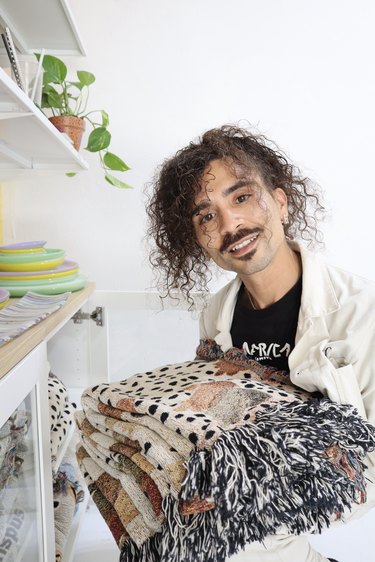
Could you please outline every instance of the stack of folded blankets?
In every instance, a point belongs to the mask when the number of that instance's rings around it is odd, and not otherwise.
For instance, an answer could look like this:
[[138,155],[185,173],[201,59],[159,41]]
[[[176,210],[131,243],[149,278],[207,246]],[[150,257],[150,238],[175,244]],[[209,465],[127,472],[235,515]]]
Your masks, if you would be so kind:
[[73,414],[77,406],[69,400],[68,392],[62,381],[55,374],[49,373],[48,390],[51,430],[50,436],[53,480],[55,539],[56,562],[62,560],[64,549],[73,521],[74,516],[77,510],[77,505],[84,499],[84,485],[74,453],[69,448],[61,460],[61,451],[72,428],[74,419]]
[[367,501],[363,459],[375,446],[375,428],[363,420],[352,406],[335,403],[319,395],[311,395],[292,385],[287,373],[267,368],[249,359],[243,351],[233,348],[224,353],[213,340],[201,341],[195,361],[165,366],[115,383],[95,385],[82,394],[82,411],[75,414],[81,437],[76,456],[92,497],[110,529],[121,551],[120,562],[221,562],[253,541],[261,541],[282,526],[289,533],[319,532],[354,504]]

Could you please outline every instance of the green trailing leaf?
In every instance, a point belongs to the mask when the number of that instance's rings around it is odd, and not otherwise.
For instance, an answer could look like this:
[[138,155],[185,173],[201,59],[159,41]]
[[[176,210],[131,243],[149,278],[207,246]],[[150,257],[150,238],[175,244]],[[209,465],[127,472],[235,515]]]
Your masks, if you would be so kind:
[[76,88],[80,91],[82,90],[82,88],[86,85],[84,84],[83,83],[74,81],[75,82],[68,82],[68,84]]
[[77,75],[79,80],[83,85],[88,86],[95,82],[95,77],[92,73],[85,71],[79,70],[81,71],[77,71]]
[[124,161],[116,155],[110,152],[106,152],[104,156],[103,161],[106,167],[112,170],[124,172],[130,169]]
[[105,179],[112,185],[119,188],[126,189],[132,189],[133,187],[119,180],[115,177],[110,174],[106,173],[105,174]]
[[43,80],[43,84],[47,84],[51,83],[62,84],[66,78],[67,72],[67,68],[63,61],[57,58],[50,55],[45,55],[43,59],[42,65],[44,70]]
[[102,120],[102,127],[107,128],[109,124],[109,117],[107,112],[103,110],[101,110]]
[[65,174],[66,176],[70,177],[74,177],[76,174],[76,172],[69,172]]
[[63,95],[56,92],[49,92],[51,93],[47,93],[47,98],[49,107],[56,108],[63,108],[64,106],[64,102]]
[[111,136],[108,130],[102,127],[98,127],[91,132],[89,136],[87,144],[86,149],[91,152],[98,152],[108,147],[111,140]]
[[43,88],[42,95],[42,100],[41,107],[45,107],[62,108],[62,94],[59,94],[51,85],[47,85]]

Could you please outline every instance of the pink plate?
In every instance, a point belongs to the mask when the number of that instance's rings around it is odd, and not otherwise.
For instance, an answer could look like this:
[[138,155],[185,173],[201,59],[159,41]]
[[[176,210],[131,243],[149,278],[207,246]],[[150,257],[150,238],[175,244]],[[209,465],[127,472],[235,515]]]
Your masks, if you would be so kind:
[[28,250],[43,247],[46,243],[46,241],[30,241],[28,242],[23,242],[0,246],[0,251],[3,250]]
[[9,291],[0,288],[0,303],[8,299],[9,297]]

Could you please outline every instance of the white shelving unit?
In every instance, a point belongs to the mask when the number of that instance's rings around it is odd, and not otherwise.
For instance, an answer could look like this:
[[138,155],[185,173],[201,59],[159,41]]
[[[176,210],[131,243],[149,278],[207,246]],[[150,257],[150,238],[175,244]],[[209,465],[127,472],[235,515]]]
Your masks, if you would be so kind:
[[0,0],[0,25],[7,26],[11,29],[13,40],[18,50],[23,54],[31,54],[43,48],[51,54],[70,55],[85,55],[85,51],[71,12],[67,0]]
[[[47,345],[59,332],[77,310],[86,303],[94,289],[92,283],[83,290],[72,294],[63,308],[10,342],[0,348],[0,428],[21,402],[29,396],[34,409],[33,418],[35,452],[33,465],[26,472],[34,475],[36,498],[33,516],[36,527],[27,534],[25,542],[25,551],[19,548],[17,561],[50,562],[55,559],[51,454],[50,450],[48,390],[47,384],[49,367]],[[39,171],[74,172],[85,170],[88,166],[71,144],[70,140],[57,130],[40,110],[1,67],[0,70],[0,181],[11,181],[19,176]],[[20,54],[30,58],[33,53],[45,49],[48,53],[60,56],[85,54],[84,49],[68,5],[68,0],[0,0],[0,26],[9,27],[16,47]],[[77,532],[89,498],[86,493],[85,501],[79,505],[69,537],[63,562],[72,560]],[[32,554],[27,550],[28,538],[37,540],[38,552]],[[58,465],[70,441],[74,440],[73,428],[68,435],[58,459]],[[0,38],[0,56],[6,53]],[[4,61],[9,62],[5,55]]]
[[[0,67],[0,180],[10,181],[26,171],[44,170],[66,172],[78,172],[88,168],[87,164],[73,147],[69,139],[55,128],[41,111],[6,73]],[[44,48],[49,54],[66,55],[84,55],[84,49],[69,8],[67,0],[0,0],[0,25],[9,27],[15,44],[20,53],[30,55]],[[3,44],[0,39],[0,54],[4,54]]]
[[70,172],[74,172],[87,169],[87,164],[73,147],[68,139],[53,126],[46,117],[31,101],[28,97],[6,73],[0,67],[0,180],[4,172],[16,170],[52,170]]

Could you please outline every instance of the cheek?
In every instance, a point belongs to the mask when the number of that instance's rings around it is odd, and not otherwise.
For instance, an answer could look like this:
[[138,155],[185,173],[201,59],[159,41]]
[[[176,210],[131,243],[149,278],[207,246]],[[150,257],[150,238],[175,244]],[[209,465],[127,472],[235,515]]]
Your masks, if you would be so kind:
[[216,237],[214,232],[210,232],[206,230],[202,230],[202,228],[200,227],[195,227],[195,236],[197,244],[209,253],[210,249],[214,249],[215,245]]
[[258,214],[259,220],[262,220],[263,224],[274,224],[280,222],[280,212],[278,206],[270,194],[262,194],[262,195],[258,202]]
[[200,227],[194,224],[195,239],[196,239],[197,244],[203,248],[207,247],[206,246],[206,244],[205,239],[207,238],[202,231]]

